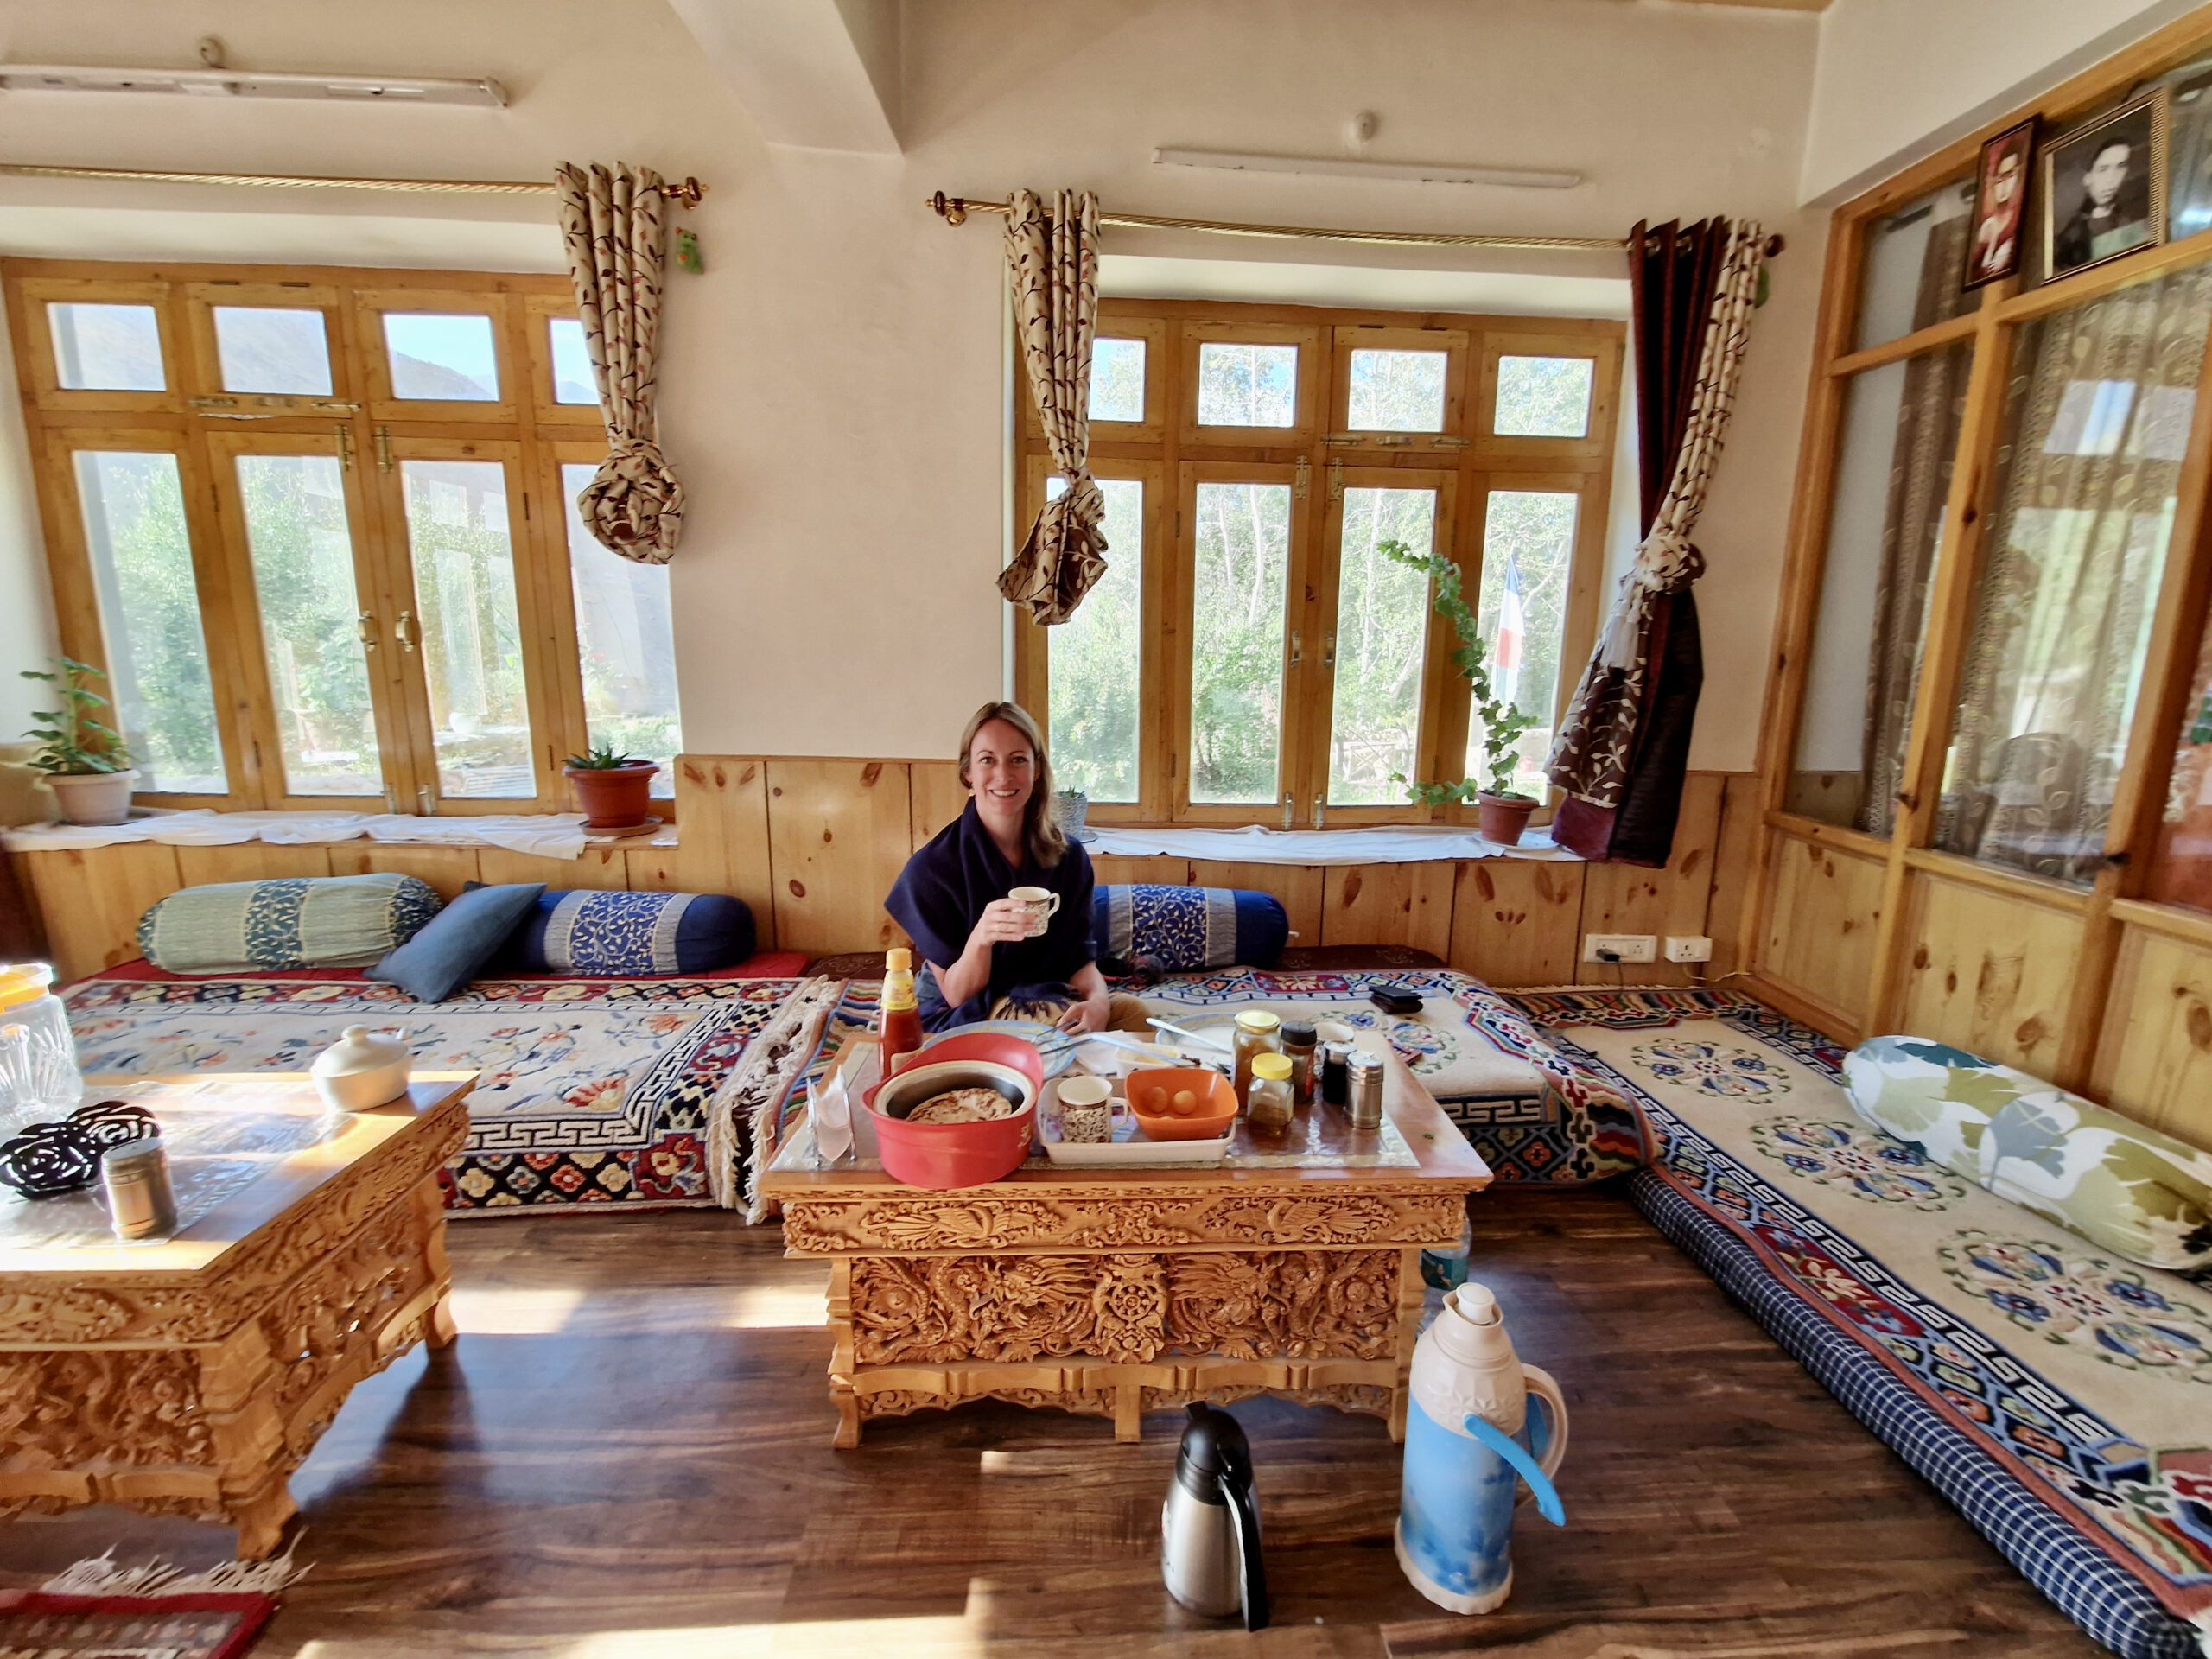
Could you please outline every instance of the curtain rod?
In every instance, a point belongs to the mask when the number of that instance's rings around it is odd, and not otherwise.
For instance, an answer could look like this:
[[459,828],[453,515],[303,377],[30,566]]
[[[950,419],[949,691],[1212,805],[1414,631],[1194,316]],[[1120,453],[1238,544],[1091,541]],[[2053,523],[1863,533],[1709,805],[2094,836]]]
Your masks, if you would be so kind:
[[[1624,238],[1605,238],[1368,231],[1261,225],[1102,212],[1098,216],[1101,227],[1189,230],[1246,237],[1331,241],[1392,245],[1618,252],[1626,249]],[[961,226],[972,213],[1010,214],[1010,203],[948,196],[939,190],[925,203],[952,226]],[[1787,245],[1777,232],[1768,238],[1764,253],[1770,257],[1778,255]]]
[[[556,188],[551,181],[452,181],[200,173],[10,163],[0,163],[0,175],[287,188],[336,188],[400,193],[516,195],[555,194]],[[664,194],[683,207],[696,207],[708,188],[695,177],[687,177],[680,183],[667,183]]]

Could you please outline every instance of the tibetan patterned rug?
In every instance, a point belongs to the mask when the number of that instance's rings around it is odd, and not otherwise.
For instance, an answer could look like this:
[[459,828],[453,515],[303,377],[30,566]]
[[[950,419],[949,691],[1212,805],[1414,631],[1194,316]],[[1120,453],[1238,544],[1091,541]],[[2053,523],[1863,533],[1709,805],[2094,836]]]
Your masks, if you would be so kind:
[[1952,1501],[2034,1584],[2091,1636],[2128,1659],[2183,1659],[2212,1650],[2212,1285],[2125,1262],[1964,1180],[1857,1118],[1840,1086],[1841,1050],[1818,1034],[1730,992],[1653,990],[1519,994],[1515,1000],[1561,1051],[1639,1101],[1659,1140],[1659,1158],[1630,1185],[1638,1207],[1741,1303],[1839,1399]]
[[81,1065],[86,1074],[143,1075],[210,1071],[306,1071],[317,1052],[352,1023],[404,1029],[418,1071],[479,1070],[467,1147],[442,1176],[454,1213],[535,1212],[588,1205],[663,1207],[740,1203],[756,1123],[769,1122],[841,988],[834,982],[783,979],[594,979],[480,981],[439,1004],[416,1003],[397,988],[360,979],[158,978],[92,976],[66,993]]

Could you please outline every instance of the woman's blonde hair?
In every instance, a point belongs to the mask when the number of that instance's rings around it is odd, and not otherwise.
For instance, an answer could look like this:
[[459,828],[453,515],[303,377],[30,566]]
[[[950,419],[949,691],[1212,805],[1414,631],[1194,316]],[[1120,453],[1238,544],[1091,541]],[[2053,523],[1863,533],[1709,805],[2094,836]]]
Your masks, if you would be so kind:
[[975,739],[982,726],[996,720],[1014,727],[1031,747],[1035,762],[1032,792],[1024,808],[1024,839],[1039,868],[1055,868],[1065,852],[1067,842],[1052,807],[1053,790],[1052,772],[1042,731],[1034,718],[1018,703],[1002,701],[984,704],[969,721],[961,741],[957,771],[963,785],[974,791],[969,775],[970,753]]

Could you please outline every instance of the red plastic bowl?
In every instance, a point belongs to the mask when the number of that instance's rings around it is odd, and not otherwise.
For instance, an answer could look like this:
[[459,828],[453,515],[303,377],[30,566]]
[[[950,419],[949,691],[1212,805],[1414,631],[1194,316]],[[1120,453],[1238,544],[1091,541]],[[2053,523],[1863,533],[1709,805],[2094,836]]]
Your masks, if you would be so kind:
[[[866,1092],[863,1102],[873,1114],[878,1149],[885,1171],[906,1185],[933,1190],[950,1190],[987,1184],[1012,1173],[1029,1154],[1043,1078],[1043,1059],[1033,1044],[1002,1035],[953,1036],[930,1046],[899,1071]],[[912,1123],[904,1117],[905,1110],[945,1090],[972,1085],[997,1086],[1010,1075],[1020,1094],[1019,1109],[1007,1117],[967,1123]]]

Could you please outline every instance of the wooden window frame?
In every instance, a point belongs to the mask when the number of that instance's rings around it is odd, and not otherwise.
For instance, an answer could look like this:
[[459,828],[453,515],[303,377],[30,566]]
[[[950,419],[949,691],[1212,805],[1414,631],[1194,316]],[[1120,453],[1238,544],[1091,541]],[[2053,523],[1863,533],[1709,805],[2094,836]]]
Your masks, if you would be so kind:
[[[1592,460],[1610,454],[1618,412],[1623,346],[1621,340],[1573,327],[1571,322],[1546,320],[1542,326],[1485,334],[1477,404],[1478,429],[1474,447],[1485,460],[1556,466],[1571,460]],[[1584,359],[1592,361],[1592,391],[1586,434],[1580,437],[1546,437],[1499,434],[1495,429],[1499,361],[1503,356]]]
[[[1428,454],[1455,454],[1470,447],[1465,424],[1471,332],[1465,328],[1395,327],[1381,323],[1339,325],[1332,330],[1332,397],[1328,443],[1332,450],[1343,452],[1348,463],[1374,451]],[[1447,359],[1441,423],[1436,433],[1424,433],[1354,428],[1350,418],[1351,358],[1357,350],[1442,353]]]
[[[1321,423],[1328,369],[1321,327],[1262,321],[1212,321],[1195,318],[1182,322],[1177,422],[1182,445],[1187,449],[1229,446],[1269,449],[1302,449],[1311,443]],[[1292,424],[1284,427],[1200,424],[1197,403],[1201,351],[1208,344],[1294,346],[1298,353]]]

